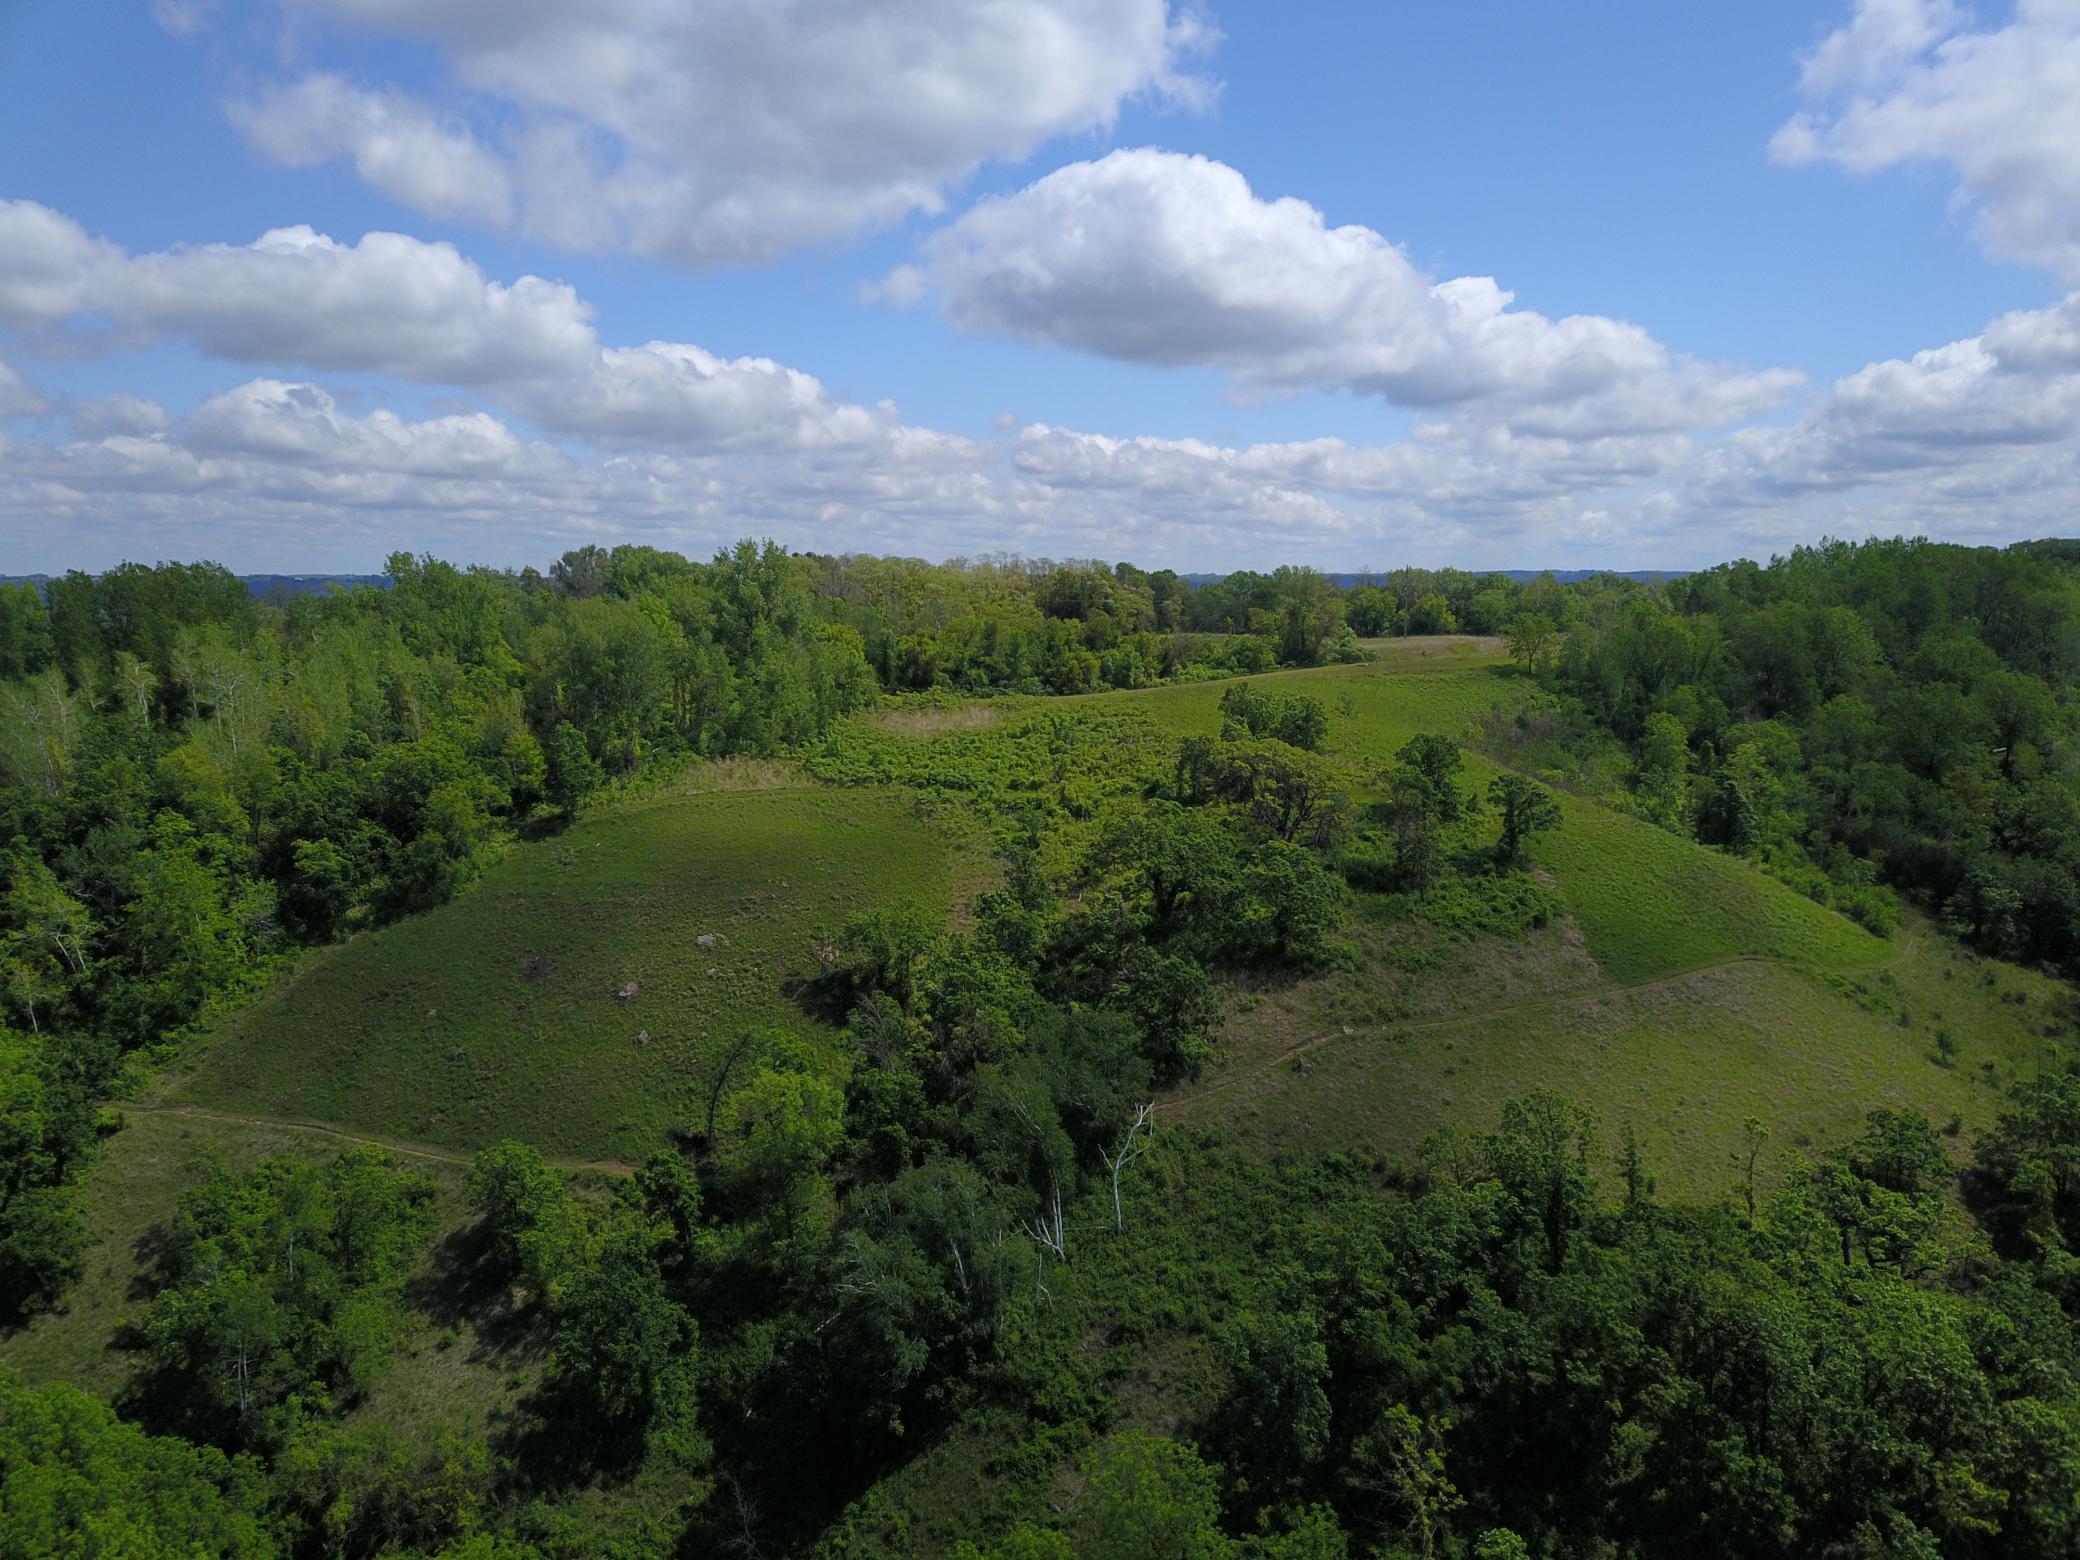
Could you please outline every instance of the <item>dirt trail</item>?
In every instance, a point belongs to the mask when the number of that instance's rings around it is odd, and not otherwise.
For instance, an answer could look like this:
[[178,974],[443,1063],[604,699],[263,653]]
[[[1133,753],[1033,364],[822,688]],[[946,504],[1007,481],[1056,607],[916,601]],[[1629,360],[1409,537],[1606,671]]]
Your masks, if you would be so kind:
[[[168,1115],[259,1127],[315,1133],[355,1145],[373,1147],[402,1156],[464,1166],[474,1162],[471,1154],[427,1148],[396,1140],[354,1134],[326,1123],[221,1111],[185,1104],[112,1101],[110,1107],[124,1113]],[[567,1172],[588,1171],[617,1175],[633,1175],[639,1167],[619,1160],[544,1158],[545,1165]]]

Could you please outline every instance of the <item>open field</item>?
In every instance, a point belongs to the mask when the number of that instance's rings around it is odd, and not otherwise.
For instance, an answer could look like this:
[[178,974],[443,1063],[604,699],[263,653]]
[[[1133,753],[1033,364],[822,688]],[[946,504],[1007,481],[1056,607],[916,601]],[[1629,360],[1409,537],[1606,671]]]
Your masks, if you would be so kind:
[[748,1028],[830,1038],[789,1000],[782,985],[817,971],[815,948],[854,912],[880,904],[917,904],[943,916],[951,909],[952,875],[944,830],[929,829],[899,793],[794,789],[664,796],[591,815],[558,839],[516,848],[472,892],[450,905],[314,955],[284,983],[234,1018],[168,1091],[168,1100],[246,1115],[335,1125],[381,1139],[468,1151],[509,1135],[570,1160],[636,1161],[672,1129],[701,1125],[710,1083],[726,1049]]
[[1493,660],[1506,655],[1506,641],[1502,636],[1453,634],[1398,636],[1360,639],[1357,644],[1376,661],[1386,663],[1398,669],[1415,669],[1425,662],[1446,661],[1464,661],[1470,658]]
[[[1666,1193],[1709,1197],[1732,1185],[1743,1117],[1756,1115],[1773,1131],[1767,1163],[1796,1148],[1811,1154],[1850,1136],[1875,1105],[1914,1108],[1940,1124],[1958,1118],[1961,1142],[1990,1123],[2001,1103],[2000,1085],[2057,1063],[2063,1046],[2045,1035],[2058,983],[1963,953],[1926,929],[1904,938],[1889,961],[1847,974],[1822,973],[1766,958],[1740,957],[1681,974],[1628,983],[1610,980],[1588,958],[1577,927],[1561,921],[1522,944],[1470,943],[1439,969],[1398,981],[1384,959],[1240,998],[1230,1015],[1221,1066],[1168,1104],[1171,1119],[1224,1125],[1261,1150],[1300,1144],[1405,1154],[1443,1125],[1486,1130],[1506,1099],[1545,1085],[1592,1107],[1612,1153],[1629,1123]],[[1954,1056],[1942,1057],[1939,1031],[1950,1034]],[[1359,932],[1360,948],[1382,934]]]

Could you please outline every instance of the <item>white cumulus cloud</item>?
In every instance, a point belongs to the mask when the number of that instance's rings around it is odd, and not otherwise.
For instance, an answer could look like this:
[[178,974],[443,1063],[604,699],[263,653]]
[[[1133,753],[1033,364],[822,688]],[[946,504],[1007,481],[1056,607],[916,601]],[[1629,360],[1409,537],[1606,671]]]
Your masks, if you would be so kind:
[[1771,141],[1771,156],[1785,164],[1831,163],[1864,174],[1911,163],[1932,163],[1949,167],[1959,180],[1959,202],[1974,215],[1982,242],[1997,255],[2050,269],[2069,282],[2080,281],[2080,0],[2020,0],[2007,25],[1974,31],[1968,12],[1943,0],[1858,0],[1849,24],[1826,38],[1804,61],[1800,83],[1811,104],[1784,124]]
[[[572,247],[627,250],[686,267],[750,263],[941,208],[947,192],[989,159],[1022,159],[1047,140],[1107,127],[1130,97],[1199,105],[1214,91],[1191,67],[1215,36],[1194,8],[1164,0],[740,0],[524,0],[281,0],[287,11],[428,42],[448,64],[456,90],[440,110],[391,90],[364,91],[317,72],[241,105],[235,118],[261,153],[294,164],[342,158],[383,191],[426,212],[503,220],[509,204],[525,232]],[[462,116],[482,104],[495,124],[482,133]]]
[[[1799,381],[1788,371],[1757,371],[1677,357],[1638,326],[1595,315],[1552,318],[1513,306],[1514,296],[1486,276],[1433,281],[1380,232],[1358,225],[1331,227],[1315,207],[1294,198],[1262,200],[1235,169],[1204,157],[1140,148],[1065,166],[1015,194],[983,201],[928,241],[926,276],[956,325],[1136,362],[1220,367],[1246,392],[1343,388],[1403,406],[1484,415],[1525,431],[1586,436],[1719,426],[1751,417],[1779,403]],[[915,293],[918,278],[900,272],[888,286],[897,297]]]
[[550,430],[607,442],[690,448],[814,449],[836,446],[881,446],[911,436],[892,409],[843,403],[813,376],[761,357],[723,358],[692,344],[658,341],[631,347],[603,345],[592,323],[593,309],[569,285],[532,276],[499,283],[451,245],[378,231],[348,245],[304,226],[270,231],[249,245],[202,245],[133,255],[91,236],[68,218],[32,202],[0,202],[0,320],[24,326],[101,319],[185,341],[207,356],[245,364],[378,373],[473,391]]
[[164,406],[155,400],[120,391],[107,396],[72,403],[66,409],[72,431],[81,438],[96,439],[113,435],[147,435],[165,431],[170,423]]
[[47,402],[4,361],[0,361],[0,420],[37,415],[47,409]]
[[465,217],[497,224],[511,219],[512,199],[505,161],[481,144],[466,125],[447,120],[397,92],[372,92],[352,86],[335,74],[319,73],[230,104],[230,117],[256,151],[277,164],[301,169],[335,159],[349,160],[364,181],[417,210],[441,217]]

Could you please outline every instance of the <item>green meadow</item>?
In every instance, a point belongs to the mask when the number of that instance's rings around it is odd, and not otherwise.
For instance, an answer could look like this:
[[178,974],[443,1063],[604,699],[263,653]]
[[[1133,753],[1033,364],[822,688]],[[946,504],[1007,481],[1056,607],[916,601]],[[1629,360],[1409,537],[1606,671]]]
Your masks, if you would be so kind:
[[[1611,1149],[1629,1124],[1673,1195],[1711,1195],[1731,1185],[1744,1118],[1755,1115],[1772,1129],[1770,1159],[1846,1140],[1875,1103],[1913,1107],[1965,1134],[1991,1121],[2003,1084],[2056,1063],[2055,981],[1963,951],[1924,925],[1886,941],[1747,864],[1586,798],[1561,793],[1562,827],[1533,841],[1532,863],[1565,908],[1558,922],[1526,939],[1445,947],[1406,924],[1382,924],[1379,896],[1355,894],[1345,965],[1314,977],[1242,984],[1231,997],[1220,1063],[1166,1106],[1171,1118],[1228,1125],[1265,1150],[1283,1145],[1407,1154],[1442,1125],[1485,1128],[1504,1101],[1543,1084],[1585,1101],[1603,1120]],[[1474,741],[1478,717],[1513,705],[1526,685],[1491,641],[1437,640],[1362,664],[1265,674],[1262,683],[1318,696],[1331,711],[1328,750],[1363,768],[1380,764],[1420,731]],[[1169,739],[1218,730],[1221,684],[1191,684],[1061,701],[1117,716],[1132,714]],[[1001,722],[946,712],[912,737],[927,747],[1013,723],[1023,701],[1001,701]],[[1469,753],[1466,781],[1479,789],[1500,770]]]
[[568,1161],[637,1161],[675,1129],[699,1129],[718,1068],[746,1031],[785,1030],[822,1044],[832,1070],[844,1067],[833,1031],[809,1018],[788,992],[819,969],[817,951],[855,911],[913,904],[943,917],[950,909],[954,874],[946,829],[931,827],[902,793],[795,788],[663,795],[599,811],[556,838],[515,847],[467,894],[444,907],[318,953],[208,1039],[167,1100],[254,1117],[335,1125],[382,1140],[469,1150],[512,1136]]

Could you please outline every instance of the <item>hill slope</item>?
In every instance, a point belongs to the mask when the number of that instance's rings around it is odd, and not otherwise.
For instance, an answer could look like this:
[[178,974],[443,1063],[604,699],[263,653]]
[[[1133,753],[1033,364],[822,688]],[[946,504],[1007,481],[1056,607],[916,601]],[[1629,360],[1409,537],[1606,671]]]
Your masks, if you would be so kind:
[[783,983],[816,972],[814,949],[858,909],[912,903],[943,916],[951,905],[946,848],[899,793],[792,789],[664,797],[593,814],[556,840],[518,847],[462,900],[323,952],[228,1024],[170,1096],[174,1101],[270,1118],[331,1123],[378,1137],[470,1149],[512,1135],[557,1156],[638,1159],[674,1127],[699,1127],[716,1067],[745,1028],[824,1033],[785,996]]

